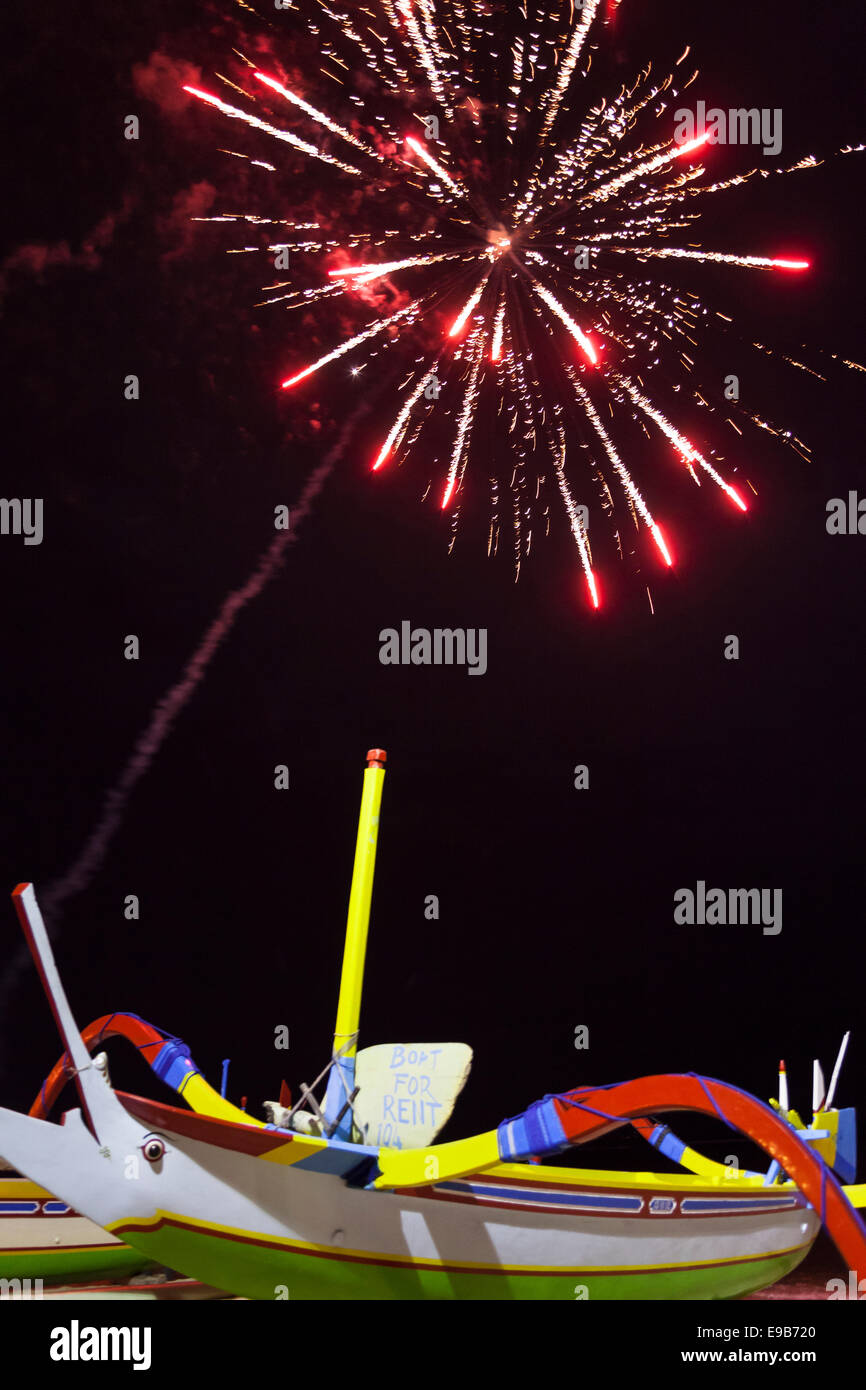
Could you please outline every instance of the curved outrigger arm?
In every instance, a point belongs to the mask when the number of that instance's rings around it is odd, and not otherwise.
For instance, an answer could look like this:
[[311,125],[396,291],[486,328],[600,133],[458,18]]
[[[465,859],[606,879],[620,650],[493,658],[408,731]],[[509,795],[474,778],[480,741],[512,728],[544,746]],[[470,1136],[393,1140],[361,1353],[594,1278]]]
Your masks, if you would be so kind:
[[764,1181],[764,1174],[747,1169],[733,1174],[728,1166],[710,1158],[685,1143],[667,1126],[650,1117],[632,1118],[631,1125],[653,1148],[690,1173],[715,1180],[723,1178],[729,1181],[737,1177]]
[[[206,1081],[192,1058],[188,1047],[181,1039],[165,1032],[133,1013],[119,1012],[100,1017],[81,1030],[82,1041],[91,1055],[110,1037],[123,1037],[133,1044],[158,1078],[176,1091],[195,1112],[230,1121],[261,1127],[265,1125],[228,1101]],[[76,1072],[66,1052],[53,1067],[28,1112],[34,1118],[46,1119],[67,1083]]]
[[[649,1117],[632,1119],[632,1125],[651,1146],[690,1173],[708,1178],[729,1180],[740,1178],[760,1180],[767,1184],[779,1180],[780,1166],[775,1160],[767,1174],[746,1170],[733,1171],[726,1165],[710,1158],[685,1143],[667,1126]],[[816,1119],[818,1127],[809,1128],[791,1124],[794,1131],[820,1154],[846,1185],[845,1190],[849,1191],[848,1184],[854,1184],[856,1172],[856,1138],[854,1109],[820,1112]]]
[[866,1226],[846,1196],[842,1186],[821,1157],[770,1106],[733,1085],[694,1074],[658,1074],[604,1087],[588,1087],[546,1097],[515,1118],[503,1122],[497,1129],[469,1139],[417,1150],[379,1151],[379,1175],[372,1184],[379,1188],[402,1188],[435,1183],[493,1168],[499,1164],[552,1154],[608,1133],[635,1119],[673,1111],[692,1111],[711,1115],[754,1140],[786,1172],[819,1215],[849,1268],[866,1272]]

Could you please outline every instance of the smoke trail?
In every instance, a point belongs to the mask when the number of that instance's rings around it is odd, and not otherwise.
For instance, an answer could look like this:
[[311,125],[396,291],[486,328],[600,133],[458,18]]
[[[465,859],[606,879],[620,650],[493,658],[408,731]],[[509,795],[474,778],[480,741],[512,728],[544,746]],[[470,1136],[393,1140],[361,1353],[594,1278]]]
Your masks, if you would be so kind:
[[[349,418],[333,448],[308,478],[296,506],[291,509],[291,526],[277,535],[262,554],[252,574],[244,584],[226,597],[215,619],[210,624],[177,681],[160,700],[119,777],[106,796],[99,819],[75,861],[61,877],[49,885],[40,902],[49,928],[57,926],[61,904],[86,888],[101,865],[124,816],[132,792],[153,761],[180,714],[200,684],[212,660],[233,627],[243,607],[260,594],[280,568],[314,502],[344,450],[354,426],[370,406],[365,402]],[[23,946],[11,960],[0,982],[0,1014],[31,957]]]

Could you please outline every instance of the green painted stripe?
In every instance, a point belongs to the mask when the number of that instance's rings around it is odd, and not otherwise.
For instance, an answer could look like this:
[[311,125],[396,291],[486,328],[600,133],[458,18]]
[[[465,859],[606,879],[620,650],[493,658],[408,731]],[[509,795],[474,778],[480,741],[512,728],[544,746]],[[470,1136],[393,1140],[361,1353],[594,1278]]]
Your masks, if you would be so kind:
[[0,1278],[40,1278],[47,1282],[82,1282],[103,1274],[113,1277],[120,1275],[130,1276],[139,1271],[148,1263],[148,1258],[138,1250],[125,1245],[81,1250],[62,1248],[15,1253],[7,1251],[0,1252]]
[[166,1225],[156,1232],[134,1231],[135,1244],[151,1258],[202,1282],[257,1300],[291,1299],[300,1300],[573,1300],[584,1297],[594,1300],[695,1300],[736,1298],[773,1284],[795,1268],[807,1254],[809,1246],[781,1255],[710,1267],[610,1275],[537,1275],[449,1272],[330,1259],[235,1241],[210,1233]]

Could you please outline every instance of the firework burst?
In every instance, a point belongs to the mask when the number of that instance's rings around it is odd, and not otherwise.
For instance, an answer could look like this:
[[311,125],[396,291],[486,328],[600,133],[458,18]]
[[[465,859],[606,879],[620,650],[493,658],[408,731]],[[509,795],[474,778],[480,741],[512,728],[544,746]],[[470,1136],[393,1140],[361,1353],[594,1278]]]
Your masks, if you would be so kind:
[[[299,220],[226,212],[213,219],[255,226],[265,243],[240,250],[292,257],[290,278],[266,285],[264,304],[321,316],[335,335],[311,361],[292,347],[281,388],[302,393],[309,378],[346,356],[355,375],[372,365],[391,369],[398,398],[370,467],[377,473],[412,456],[424,456],[440,508],[451,515],[453,537],[474,476],[486,475],[490,491],[489,553],[497,551],[504,526],[512,532],[516,575],[537,531],[550,529],[550,491],[562,499],[592,607],[600,607],[601,585],[593,563],[584,490],[609,519],[620,554],[642,555],[644,534],[659,566],[673,566],[672,551],[621,438],[638,428],[697,483],[707,480],[738,513],[747,511],[746,487],[732,481],[739,467],[706,441],[703,453],[669,416],[668,398],[691,399],[741,435],[748,426],[766,429],[806,457],[808,450],[791,432],[731,402],[713,404],[694,382],[695,360],[703,335],[731,319],[659,275],[662,262],[686,261],[735,267],[745,273],[805,271],[809,262],[756,247],[750,255],[703,247],[694,240],[700,201],[752,179],[817,167],[812,155],[785,169],[754,169],[714,183],[709,174],[711,136],[675,139],[673,108],[696,77],[686,48],[667,75],[655,77],[649,64],[631,84],[583,101],[592,55],[617,4],[596,0],[500,13],[484,0],[378,0],[370,5],[301,0],[281,20],[294,68],[285,70],[277,56],[255,62],[239,51],[236,80],[218,77],[220,94],[188,85],[189,95],[251,132],[252,152],[225,151],[259,166],[265,185],[307,161],[321,180]],[[280,166],[256,157],[264,140],[281,153]]]

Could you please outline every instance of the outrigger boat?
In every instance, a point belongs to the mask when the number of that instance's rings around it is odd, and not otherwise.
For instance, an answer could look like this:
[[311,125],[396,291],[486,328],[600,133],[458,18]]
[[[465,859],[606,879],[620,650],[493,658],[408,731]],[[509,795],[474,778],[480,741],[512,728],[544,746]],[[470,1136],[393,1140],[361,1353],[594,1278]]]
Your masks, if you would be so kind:
[[[703,1299],[741,1297],[780,1280],[804,1259],[824,1222],[849,1269],[866,1273],[866,1228],[854,1207],[866,1205],[866,1187],[842,1186],[853,1181],[852,1112],[836,1110],[822,1094],[807,1130],[781,1095],[775,1109],[731,1084],[689,1073],[661,1075],[547,1096],[485,1135],[434,1144],[467,1076],[472,1053],[460,1044],[356,1048],[385,756],[373,749],[365,773],[334,1041],[323,1102],[305,1085],[299,1102],[267,1102],[270,1124],[255,1120],[208,1087],[181,1041],[161,1034],[146,1040],[153,1069],[193,1107],[191,1111],[113,1090],[74,1022],[30,883],[12,894],[66,1051],[34,1108],[44,1113],[66,1071],[73,1072],[81,1107],[66,1112],[60,1125],[0,1108],[0,1152],[31,1178],[142,1254],[198,1280],[251,1298],[336,1299]],[[688,1171],[675,1176],[554,1167],[540,1161],[629,1123]],[[758,1143],[772,1159],[768,1174],[735,1172],[692,1151],[650,1116],[686,1109],[717,1117]]]
[[99,1227],[42,1187],[7,1169],[0,1173],[0,1280],[4,1289],[38,1288],[43,1284],[85,1283],[99,1279],[126,1280],[139,1273],[149,1262],[146,1256]]

